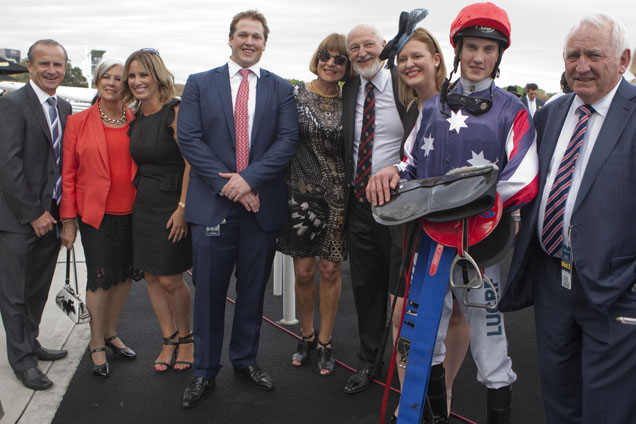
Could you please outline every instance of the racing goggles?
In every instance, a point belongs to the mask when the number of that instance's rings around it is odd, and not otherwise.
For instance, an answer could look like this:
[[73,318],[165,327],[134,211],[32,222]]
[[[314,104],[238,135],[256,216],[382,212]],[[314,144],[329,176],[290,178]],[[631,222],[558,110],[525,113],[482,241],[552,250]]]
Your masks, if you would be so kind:
[[483,98],[463,95],[452,90],[457,86],[457,81],[453,85],[444,92],[444,86],[441,100],[443,104],[447,104],[452,110],[456,112],[463,107],[466,111],[472,115],[480,115],[489,111],[492,106],[492,84],[490,87],[489,98]]

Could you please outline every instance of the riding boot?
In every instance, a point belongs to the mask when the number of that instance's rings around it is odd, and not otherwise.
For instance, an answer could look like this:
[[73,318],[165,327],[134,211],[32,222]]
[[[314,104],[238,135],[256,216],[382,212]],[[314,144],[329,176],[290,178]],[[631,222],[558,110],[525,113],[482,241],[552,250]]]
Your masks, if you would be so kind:
[[[422,417],[422,424],[444,424],[448,423],[446,390],[445,375],[445,370],[442,364],[432,366],[429,379],[427,394],[428,403],[430,406],[430,411],[426,407]],[[433,423],[430,423],[430,414],[433,418]]]
[[505,386],[498,389],[488,389],[487,396],[487,424],[510,424],[511,406],[511,391],[510,386]]

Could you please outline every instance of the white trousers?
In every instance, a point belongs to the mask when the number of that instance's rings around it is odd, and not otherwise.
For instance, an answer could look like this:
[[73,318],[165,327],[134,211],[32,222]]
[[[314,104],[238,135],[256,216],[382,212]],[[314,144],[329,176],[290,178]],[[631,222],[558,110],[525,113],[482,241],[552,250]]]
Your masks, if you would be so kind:
[[[478,370],[477,380],[491,390],[510,385],[518,379],[512,368],[512,362],[508,354],[508,345],[504,325],[504,315],[497,310],[465,306],[462,300],[464,296],[465,289],[451,288],[450,284],[444,301],[444,305],[436,339],[435,349],[433,359],[433,366],[443,362],[446,354],[445,340],[453,305],[451,291],[455,296],[466,319],[470,328],[470,350]],[[485,285],[480,289],[469,289],[467,296],[467,301],[475,303],[492,303],[493,292],[490,286]],[[485,269],[485,273],[491,280],[500,296],[500,268],[497,264]],[[460,272],[456,268],[455,281],[462,281]]]

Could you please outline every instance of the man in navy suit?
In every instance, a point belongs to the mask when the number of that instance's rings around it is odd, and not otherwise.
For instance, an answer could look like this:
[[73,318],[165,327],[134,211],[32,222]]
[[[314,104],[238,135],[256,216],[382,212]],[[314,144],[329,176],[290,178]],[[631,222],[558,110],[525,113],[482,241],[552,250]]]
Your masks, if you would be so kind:
[[[548,423],[635,423],[636,414],[636,327],[617,322],[617,316],[636,317],[636,157],[636,89],[621,77],[631,62],[625,27],[613,17],[597,13],[578,22],[567,36],[564,52],[566,80],[575,93],[562,96],[538,111],[535,117],[539,150],[539,194],[521,215],[523,220],[507,283],[499,307],[503,311],[515,310],[534,304],[538,354],[546,415]],[[553,186],[563,182],[564,200],[552,207],[552,200],[560,198]],[[568,168],[567,156],[574,158],[573,172],[558,178],[554,177]]]
[[533,83],[528,83],[525,88],[525,95],[520,99],[532,118],[534,115],[538,110],[544,106],[544,102],[537,97],[538,92],[538,88],[537,84]]
[[232,272],[236,275],[236,300],[229,354],[232,367],[256,387],[267,390],[275,388],[272,379],[256,364],[265,289],[268,280],[275,251],[275,236],[288,220],[287,199],[284,171],[295,152],[298,136],[298,120],[292,85],[281,78],[259,67],[258,63],[265,48],[269,30],[264,16],[256,11],[246,11],[235,15],[230,25],[229,42],[232,52],[227,65],[190,76],[184,90],[178,121],[178,137],[183,155],[192,165],[185,218],[192,224],[193,252],[193,280],[196,287],[194,315],[194,378],[184,394],[181,406],[188,409],[198,403],[221,368],[220,357],[223,341],[225,299]]
[[57,228],[59,217],[58,203],[61,195],[61,166],[62,136],[67,117],[71,112],[71,105],[55,94],[64,77],[68,52],[55,40],[39,40],[29,48],[27,64],[30,81],[17,91],[0,98],[0,309],[6,334],[8,359],[13,370],[24,386],[36,390],[48,389],[53,384],[38,366],[38,360],[57,360],[66,356],[68,351],[47,349],[38,343],[39,325],[48,295],[60,246]]

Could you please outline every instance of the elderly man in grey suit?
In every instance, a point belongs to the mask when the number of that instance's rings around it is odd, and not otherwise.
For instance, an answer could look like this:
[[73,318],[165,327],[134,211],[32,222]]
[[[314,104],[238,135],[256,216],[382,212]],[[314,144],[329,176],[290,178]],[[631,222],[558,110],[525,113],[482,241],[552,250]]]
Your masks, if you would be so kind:
[[499,306],[500,311],[515,310],[534,304],[538,353],[547,423],[636,423],[636,326],[622,324],[620,317],[636,317],[636,88],[621,77],[631,62],[625,27],[613,17],[597,14],[585,18],[575,25],[567,37],[564,52],[566,79],[574,93],[562,96],[538,111],[535,117],[539,150],[539,194],[522,215],[523,220],[506,287]]
[[16,375],[26,387],[36,390],[51,388],[52,383],[38,367],[38,360],[56,360],[66,356],[67,351],[46,349],[37,340],[40,322],[50,287],[60,243],[57,233],[58,205],[61,194],[61,151],[62,135],[67,116],[72,112],[70,104],[56,96],[56,90],[64,78],[68,54],[63,46],[53,40],[39,40],[29,48],[27,65],[31,79],[24,87],[0,99],[0,309],[6,333],[8,360]]

